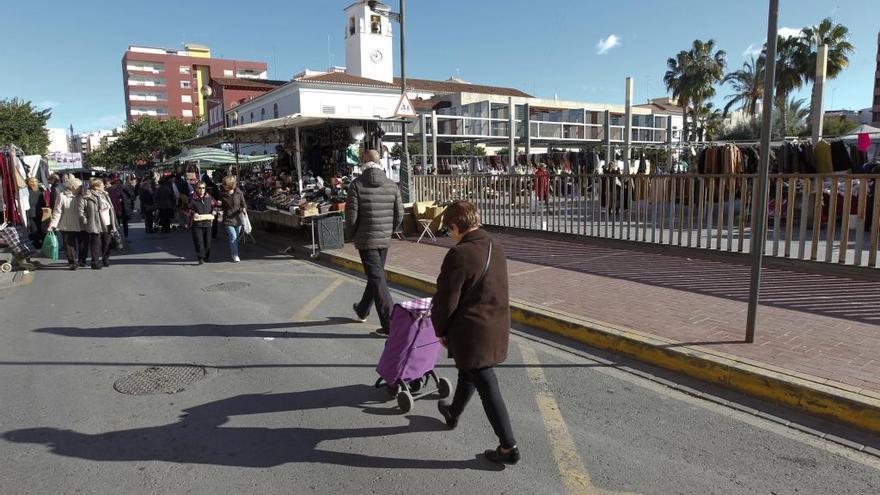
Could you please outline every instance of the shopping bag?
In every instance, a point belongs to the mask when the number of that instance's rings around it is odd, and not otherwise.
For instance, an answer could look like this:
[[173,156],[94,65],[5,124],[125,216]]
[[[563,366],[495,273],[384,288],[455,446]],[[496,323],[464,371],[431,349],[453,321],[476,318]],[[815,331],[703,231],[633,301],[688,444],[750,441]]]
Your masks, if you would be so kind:
[[57,236],[54,232],[48,232],[43,240],[42,247],[42,253],[48,258],[54,261],[59,259],[59,244]]
[[246,213],[242,213],[241,216],[242,225],[242,229],[245,234],[250,234],[252,231],[252,226],[249,217]]
[[110,233],[111,239],[110,247],[114,250],[119,251],[123,250],[124,244],[121,236],[118,230],[115,230]]

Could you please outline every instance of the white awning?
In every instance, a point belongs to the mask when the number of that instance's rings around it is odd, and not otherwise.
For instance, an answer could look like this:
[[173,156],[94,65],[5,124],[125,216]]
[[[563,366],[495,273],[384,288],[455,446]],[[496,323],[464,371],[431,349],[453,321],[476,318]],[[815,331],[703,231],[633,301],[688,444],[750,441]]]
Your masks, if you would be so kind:
[[232,140],[239,142],[276,142],[283,139],[283,131],[301,128],[312,127],[337,122],[349,122],[353,124],[365,122],[401,122],[401,119],[370,116],[344,116],[326,115],[314,116],[299,114],[294,114],[288,116],[244,124],[226,128],[225,131]]

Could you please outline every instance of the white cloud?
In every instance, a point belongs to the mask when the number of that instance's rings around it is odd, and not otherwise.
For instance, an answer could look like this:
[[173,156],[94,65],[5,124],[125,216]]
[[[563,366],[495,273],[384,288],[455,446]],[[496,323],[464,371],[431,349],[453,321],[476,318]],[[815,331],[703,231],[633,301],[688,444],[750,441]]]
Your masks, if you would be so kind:
[[599,40],[596,46],[597,54],[601,55],[605,55],[610,50],[620,44],[620,38],[614,34],[610,34],[607,38]]
[[46,109],[51,109],[57,107],[61,105],[61,103],[56,101],[50,100],[44,100],[42,101],[37,102],[34,104],[37,108]]
[[743,56],[747,58],[752,56],[756,57],[760,55],[763,49],[763,45],[757,45],[751,44],[743,51]]
[[783,27],[778,29],[778,35],[785,38],[790,37],[799,37],[802,33],[802,29],[785,27]]

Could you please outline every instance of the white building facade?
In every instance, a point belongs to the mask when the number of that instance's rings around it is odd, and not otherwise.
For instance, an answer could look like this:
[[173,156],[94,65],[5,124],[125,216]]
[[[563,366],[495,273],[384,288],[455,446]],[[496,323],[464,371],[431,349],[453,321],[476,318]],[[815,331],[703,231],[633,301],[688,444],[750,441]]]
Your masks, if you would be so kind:
[[[534,151],[550,148],[576,148],[592,142],[624,142],[625,110],[624,104],[601,104],[538,98],[513,88],[474,84],[454,78],[444,81],[411,78],[407,82],[407,93],[418,112],[437,120],[425,125],[425,133],[435,132],[446,141],[466,140],[492,147],[508,146],[502,142],[509,134],[510,103],[514,104],[515,135],[517,140],[528,139]],[[357,1],[345,9],[346,68],[336,67],[323,71],[303,71],[288,83],[226,111],[225,122],[227,127],[296,114],[312,116],[357,117],[393,117],[400,95],[400,80],[393,75],[393,39],[388,7],[377,1],[373,11],[368,1]],[[662,144],[680,139],[682,122],[681,112],[660,107],[632,107],[633,143]],[[388,134],[388,140],[399,139],[399,125],[396,136],[392,129]],[[413,134],[420,133],[420,122],[408,129]],[[609,129],[606,138],[606,118]]]

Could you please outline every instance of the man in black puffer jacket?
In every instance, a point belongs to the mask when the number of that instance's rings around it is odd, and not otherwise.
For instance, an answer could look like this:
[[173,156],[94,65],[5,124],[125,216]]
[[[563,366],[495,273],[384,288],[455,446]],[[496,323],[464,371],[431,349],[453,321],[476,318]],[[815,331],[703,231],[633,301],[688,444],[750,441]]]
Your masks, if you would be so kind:
[[380,154],[374,150],[369,150],[361,156],[364,169],[363,174],[349,185],[346,209],[346,237],[353,241],[359,252],[367,279],[367,284],[361,301],[352,306],[359,321],[365,321],[370,312],[370,307],[374,302],[382,326],[375,333],[387,337],[390,325],[390,315],[393,303],[385,278],[384,268],[391,237],[402,221],[403,213],[401,195],[397,185],[386,177],[385,173],[378,163]]

